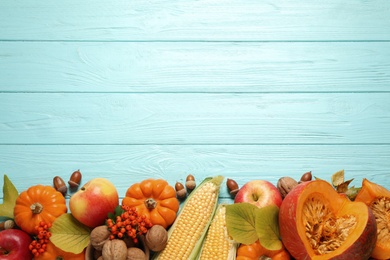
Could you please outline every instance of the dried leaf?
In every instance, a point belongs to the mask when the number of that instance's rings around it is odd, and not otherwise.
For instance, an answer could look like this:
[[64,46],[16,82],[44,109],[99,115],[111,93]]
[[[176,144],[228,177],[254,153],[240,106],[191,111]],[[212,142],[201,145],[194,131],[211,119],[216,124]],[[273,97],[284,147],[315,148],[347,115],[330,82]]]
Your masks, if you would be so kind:
[[3,196],[3,204],[0,204],[0,216],[4,216],[6,217],[13,218],[14,216],[14,209],[16,202],[16,200],[19,194],[17,190],[13,184],[9,179],[7,175],[4,175]]
[[344,182],[344,170],[341,170],[337,172],[332,175],[332,178],[331,176],[333,186],[337,187],[338,186]]
[[351,180],[348,180],[336,186],[336,189],[338,193],[346,193],[346,192],[348,189],[349,184],[353,181],[353,179],[349,179]]
[[345,192],[348,197],[351,201],[354,201],[358,193],[361,189],[361,187],[355,187],[353,186],[351,187]]
[[90,241],[90,235],[91,229],[77,221],[71,214],[63,214],[55,220],[50,230],[51,234],[50,241],[56,246],[64,251],[73,253],[78,254],[82,252],[88,245]]

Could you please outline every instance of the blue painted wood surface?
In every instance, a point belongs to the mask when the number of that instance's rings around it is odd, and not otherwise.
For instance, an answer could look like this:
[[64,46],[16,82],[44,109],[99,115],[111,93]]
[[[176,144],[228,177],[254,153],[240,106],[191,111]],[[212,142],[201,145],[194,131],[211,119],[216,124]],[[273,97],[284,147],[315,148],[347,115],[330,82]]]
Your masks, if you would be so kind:
[[[20,1],[2,0],[0,4],[0,173],[8,174],[20,192],[37,183],[50,185],[55,175],[68,179],[73,170],[81,169],[84,182],[95,177],[107,177],[115,184],[122,198],[130,185],[148,177],[165,178],[173,185],[191,173],[199,181],[208,176],[220,174],[237,180],[240,186],[252,179],[265,179],[275,183],[282,176],[300,177],[302,173],[311,170],[315,176],[329,180],[332,173],[344,168],[347,178],[355,178],[354,185],[359,186],[364,177],[390,188],[390,3],[386,0],[370,1],[295,1],[291,2],[246,0],[128,1]],[[229,200],[228,192],[223,187],[220,199]]]

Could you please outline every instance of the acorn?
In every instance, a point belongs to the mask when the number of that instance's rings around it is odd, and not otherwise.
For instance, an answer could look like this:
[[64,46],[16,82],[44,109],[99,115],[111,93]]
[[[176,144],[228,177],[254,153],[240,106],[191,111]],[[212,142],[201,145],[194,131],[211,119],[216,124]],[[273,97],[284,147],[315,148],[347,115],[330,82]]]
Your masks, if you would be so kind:
[[233,180],[228,178],[226,182],[227,187],[230,195],[233,199],[234,198],[239,190],[239,187],[236,181]]
[[68,182],[69,185],[71,189],[78,188],[80,184],[82,178],[82,174],[81,174],[80,170],[76,170],[78,171],[74,171],[71,176]]
[[177,198],[181,200],[185,199],[187,195],[187,193],[186,189],[185,189],[183,184],[180,182],[176,182],[175,187]]
[[193,175],[189,174],[186,179],[186,184],[185,182],[186,188],[188,191],[189,192],[190,192],[195,189],[196,185],[195,179]]
[[56,175],[53,179],[53,185],[56,190],[60,192],[65,196],[67,192],[67,187],[64,181],[61,177],[57,176]]

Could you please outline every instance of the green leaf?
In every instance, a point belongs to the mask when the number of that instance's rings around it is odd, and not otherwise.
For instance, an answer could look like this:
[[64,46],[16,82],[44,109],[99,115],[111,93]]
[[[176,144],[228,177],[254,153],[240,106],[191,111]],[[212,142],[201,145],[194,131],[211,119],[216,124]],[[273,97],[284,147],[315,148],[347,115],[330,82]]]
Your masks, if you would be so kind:
[[91,228],[84,225],[79,222],[70,214],[63,214],[55,220],[49,231],[53,234],[50,238],[51,242],[56,246],[64,251],[73,253],[78,254],[82,252],[88,245],[90,241],[90,236]]
[[258,210],[257,207],[249,203],[234,203],[236,204],[226,205],[226,224],[229,235],[238,243],[249,244],[256,242],[258,238],[255,227],[255,216],[254,211]]
[[4,175],[3,196],[3,204],[0,204],[0,216],[4,216],[12,218],[14,217],[14,209],[16,202],[16,200],[19,194],[17,190],[13,184],[9,179],[7,175]]
[[257,235],[260,242],[263,247],[269,250],[280,250],[282,247],[282,243],[280,239],[279,230],[278,219],[279,209],[276,205],[271,205],[258,209],[255,213],[255,221],[256,225],[255,226]]

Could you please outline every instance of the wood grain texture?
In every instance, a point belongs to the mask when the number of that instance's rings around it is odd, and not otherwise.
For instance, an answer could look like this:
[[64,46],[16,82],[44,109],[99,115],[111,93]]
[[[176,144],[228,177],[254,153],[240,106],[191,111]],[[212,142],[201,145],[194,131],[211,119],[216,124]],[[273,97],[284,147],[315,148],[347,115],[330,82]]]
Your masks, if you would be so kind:
[[[96,177],[106,177],[114,183],[122,198],[130,184],[150,177],[163,178],[173,185],[191,173],[200,181],[205,177],[220,174],[237,180],[240,186],[252,179],[265,179],[275,183],[282,176],[298,177],[310,169],[315,176],[329,180],[331,174],[341,169],[346,170],[346,178],[355,178],[354,185],[359,186],[364,177],[389,188],[390,148],[390,18],[390,0],[352,0],[347,2],[310,0],[294,1],[168,0],[67,1],[2,0],[0,4],[0,173],[7,174],[20,191],[39,183],[49,185],[56,174],[67,180],[74,169],[83,171],[83,182]],[[222,186],[221,201],[231,202],[226,187]]]
[[0,97],[0,143],[7,144],[189,144],[330,144],[388,144],[390,139],[390,93],[350,93],[242,94],[222,94],[170,93],[139,94],[105,93],[3,93]]
[[204,42],[200,43],[188,42],[184,43],[172,42],[101,42],[95,43],[81,42],[0,42],[0,91],[13,92],[175,92],[332,92],[351,92],[390,91],[390,42],[355,42],[351,43],[327,42],[239,43],[226,42],[218,43]]
[[[344,169],[346,179],[356,178],[351,185],[360,186],[362,178],[367,178],[386,187],[390,187],[389,171],[390,163],[389,145],[104,145],[0,145],[0,155],[2,159],[1,174],[7,174],[21,192],[34,184],[52,185],[52,178],[57,175],[67,180],[73,171],[79,169],[83,174],[83,182],[98,176],[105,176],[115,184],[121,197],[125,194],[126,190],[131,184],[150,177],[167,179],[172,186],[177,181],[184,182],[187,174],[193,174],[198,181],[206,177],[220,174],[228,178],[234,178],[241,187],[246,181],[253,179],[264,179],[276,184],[279,177],[290,176],[297,179],[306,171],[312,171],[314,176],[330,181],[330,175],[339,170]],[[221,188],[221,198],[229,198],[225,184]],[[0,177],[0,187],[4,181]]]
[[267,1],[245,0],[241,1],[225,0],[194,0],[182,1],[160,0],[153,1],[135,0],[131,1],[121,0],[108,3],[104,2],[71,0],[67,1],[38,1],[30,0],[18,1],[2,0],[0,4],[0,40],[52,40],[125,41],[129,40],[142,41],[166,40],[187,41],[209,40],[218,41],[294,41],[299,40],[324,41],[345,40],[349,41],[372,40],[390,40],[390,20],[388,16],[390,2],[386,0],[367,1],[361,0],[355,0],[344,2],[337,0],[322,1],[318,0],[288,1]]

